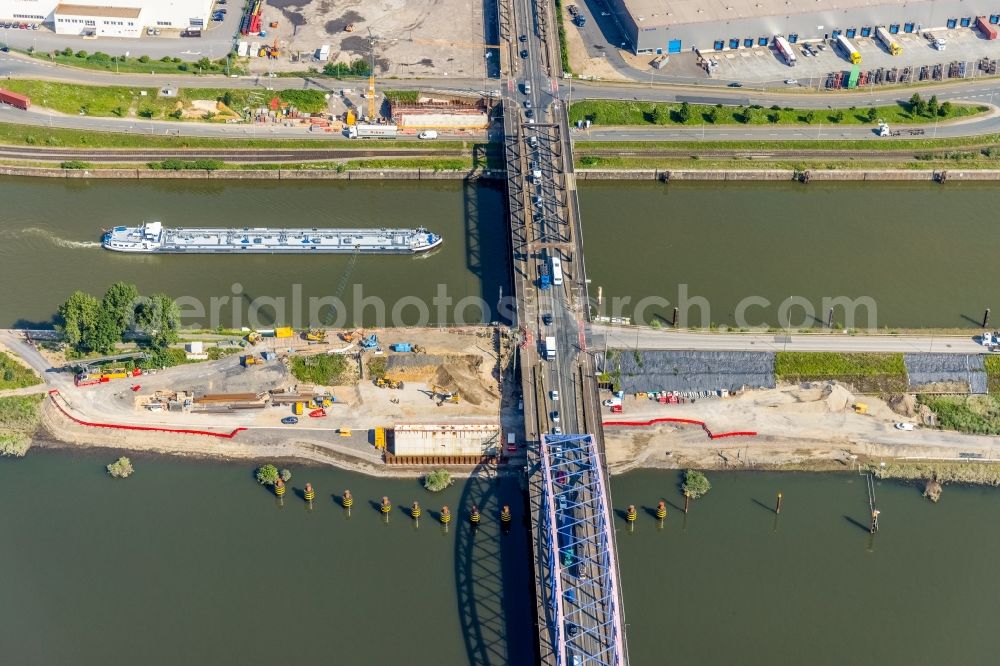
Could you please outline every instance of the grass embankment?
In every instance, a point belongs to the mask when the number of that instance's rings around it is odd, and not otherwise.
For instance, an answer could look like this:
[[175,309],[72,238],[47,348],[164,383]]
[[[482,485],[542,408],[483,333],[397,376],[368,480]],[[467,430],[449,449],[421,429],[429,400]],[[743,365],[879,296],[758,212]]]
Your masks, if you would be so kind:
[[563,9],[563,0],[555,0],[555,5],[557,21],[561,65],[563,73],[572,73],[569,56],[569,52],[566,32],[565,27],[565,19]]
[[208,58],[202,58],[196,62],[188,62],[176,57],[166,56],[156,59],[144,55],[136,56],[112,56],[99,51],[91,53],[84,50],[74,51],[68,48],[62,50],[49,52],[35,51],[25,53],[36,59],[67,66],[120,73],[193,74],[243,74],[247,72],[238,58],[230,58],[228,63],[225,57],[213,61]]
[[[178,120],[224,120],[240,114],[243,110],[265,106],[276,96],[281,102],[308,113],[323,112],[327,107],[324,92],[317,90],[284,90],[269,92],[251,89],[179,88],[176,97],[160,97],[158,87],[141,88],[117,86],[90,86],[56,82],[15,79],[5,82],[6,88],[30,97],[35,105],[68,114],[98,117],[116,117],[141,119]],[[195,108],[195,102],[214,102],[222,105],[213,111]]]
[[31,369],[27,368],[19,363],[6,353],[0,351],[0,390],[15,389],[23,388],[32,386],[42,383],[40,379]]
[[429,141],[407,140],[385,141],[350,141],[333,137],[329,139],[275,139],[242,137],[224,138],[165,136],[152,134],[105,132],[98,132],[0,123],[0,144],[14,146],[39,146],[98,149],[129,148],[141,148],[202,149],[206,148],[235,149],[277,148],[282,149],[299,148],[318,149],[327,148],[360,149],[377,151],[381,149],[444,150],[460,150],[471,149],[485,144],[462,141]]
[[40,405],[44,395],[31,395],[29,396],[16,396],[0,398],[0,455],[21,457],[26,453],[30,446],[32,436],[37,429],[40,421]]
[[1000,395],[1000,357],[996,356],[987,356],[984,360],[984,365],[987,376],[988,388],[989,393]]
[[878,479],[923,480],[935,480],[941,483],[957,483],[1000,486],[1000,464],[995,463],[925,462],[886,462],[884,466],[877,464],[868,465],[866,469]]
[[908,378],[902,353],[847,353],[825,352],[777,352],[775,356],[775,376],[779,381],[795,382],[836,380],[852,386],[855,391],[870,393],[895,393],[906,392],[908,388]]
[[964,433],[986,435],[1000,435],[1000,398],[993,395],[970,395],[966,396],[940,395],[919,395],[918,400],[928,407],[936,414],[939,426],[943,429],[959,431]]
[[569,112],[570,122],[575,123],[579,120],[589,120],[594,124],[606,126],[641,125],[685,125],[697,127],[703,124],[716,125],[794,125],[807,126],[820,124],[857,125],[874,125],[879,118],[890,124],[920,124],[972,116],[987,112],[990,107],[978,105],[941,104],[933,114],[909,103],[846,109],[798,109],[790,107],[734,106],[611,100],[582,100],[572,104]]
[[1000,169],[1000,160],[973,153],[926,159],[908,159],[892,160],[887,158],[878,160],[829,157],[754,157],[737,157],[712,159],[673,157],[620,158],[601,156],[585,156],[575,159],[575,166],[580,169],[626,170],[696,170],[717,171],[740,170],[759,171],[772,170],[807,171],[837,170],[868,171],[903,170],[915,171],[959,169]]
[[320,354],[312,356],[296,356],[291,358],[291,372],[296,379],[302,382],[320,385],[331,385],[340,383],[348,370],[348,361],[344,356],[337,354]]

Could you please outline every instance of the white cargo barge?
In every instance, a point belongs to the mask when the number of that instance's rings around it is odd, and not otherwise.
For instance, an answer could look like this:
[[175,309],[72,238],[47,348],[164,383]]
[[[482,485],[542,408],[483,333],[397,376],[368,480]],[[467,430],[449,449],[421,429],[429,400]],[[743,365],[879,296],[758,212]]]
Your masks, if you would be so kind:
[[138,253],[254,253],[287,254],[324,253],[410,254],[429,251],[442,243],[443,238],[422,228],[412,229],[254,228],[233,229],[217,228],[166,228],[159,222],[147,222],[137,227],[117,226],[103,235],[102,246],[107,250]]

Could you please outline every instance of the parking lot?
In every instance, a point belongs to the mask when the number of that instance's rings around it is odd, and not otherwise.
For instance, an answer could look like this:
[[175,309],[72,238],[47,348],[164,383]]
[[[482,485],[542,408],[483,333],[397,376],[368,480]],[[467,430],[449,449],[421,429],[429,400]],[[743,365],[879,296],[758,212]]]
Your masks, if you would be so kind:
[[[924,66],[943,65],[943,78],[948,78],[949,63],[966,63],[964,77],[982,76],[987,73],[978,64],[984,59],[1000,59],[1000,41],[987,41],[970,28],[933,31],[932,36],[948,40],[944,51],[935,50],[928,36],[932,32],[893,35],[902,47],[902,54],[893,57],[881,44],[870,38],[857,37],[851,40],[862,56],[860,71],[885,70],[911,68],[914,81],[918,80],[919,69]],[[850,70],[853,65],[830,44],[819,42],[801,42],[792,46],[798,59],[795,67],[789,67],[772,48],[763,47],[703,53],[704,57],[718,63],[711,78],[738,81],[746,84],[779,82],[788,79],[795,79],[798,86],[817,88],[825,86],[829,73]]]

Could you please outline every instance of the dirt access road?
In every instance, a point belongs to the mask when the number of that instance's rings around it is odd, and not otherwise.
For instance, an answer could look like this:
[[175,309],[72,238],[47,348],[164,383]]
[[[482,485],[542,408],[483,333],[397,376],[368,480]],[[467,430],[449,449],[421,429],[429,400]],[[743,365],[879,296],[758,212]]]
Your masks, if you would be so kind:
[[851,467],[857,459],[905,458],[910,457],[957,459],[960,453],[977,453],[988,459],[1000,459],[1000,439],[918,427],[913,431],[896,430],[894,423],[915,420],[898,415],[881,399],[866,396],[858,400],[868,405],[868,414],[858,414],[851,408],[857,399],[845,389],[817,383],[805,386],[783,385],[773,389],[745,392],[737,397],[701,399],[694,403],[667,405],[626,397],[623,414],[604,414],[603,421],[639,421],[662,417],[702,420],[713,432],[756,431],[757,437],[736,437],[711,440],[701,428],[687,425],[661,424],[648,427],[605,426],[608,462],[613,472],[618,473],[637,467],[674,468],[688,466],[707,468],[773,466],[808,464]]

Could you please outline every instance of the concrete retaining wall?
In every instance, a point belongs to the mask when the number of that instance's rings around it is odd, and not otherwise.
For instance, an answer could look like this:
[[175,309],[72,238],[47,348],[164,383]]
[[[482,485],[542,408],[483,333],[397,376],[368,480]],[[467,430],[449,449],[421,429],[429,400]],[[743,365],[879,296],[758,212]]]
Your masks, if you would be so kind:
[[[506,175],[504,170],[464,171],[436,171],[429,169],[362,169],[345,171],[298,169],[281,170],[227,169],[213,171],[197,170],[105,169],[69,169],[34,167],[0,166],[0,175],[66,178],[135,179],[298,180],[434,180],[503,179]],[[589,181],[790,181],[796,180],[797,172],[790,170],[734,170],[583,169],[576,171],[576,180]],[[946,181],[1000,181],[1000,170],[978,170],[809,170],[809,176],[811,181],[902,181],[931,182],[936,180],[937,174],[946,173]]]
[[255,170],[251,169],[200,170],[102,169],[72,169],[0,166],[0,175],[63,178],[132,179],[203,179],[226,180],[292,180],[315,179],[350,180],[465,180],[505,178],[505,172],[496,170],[474,171],[437,171],[426,169],[364,169],[343,171],[298,169],[294,170]]

